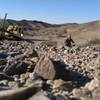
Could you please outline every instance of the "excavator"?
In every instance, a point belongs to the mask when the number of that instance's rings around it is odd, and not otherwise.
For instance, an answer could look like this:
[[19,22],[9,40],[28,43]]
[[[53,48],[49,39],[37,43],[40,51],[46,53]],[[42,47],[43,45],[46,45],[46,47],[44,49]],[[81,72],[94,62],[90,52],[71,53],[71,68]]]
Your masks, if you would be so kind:
[[7,16],[7,14],[6,12],[3,22],[2,27],[0,29],[0,40],[7,39],[15,39],[22,40],[24,35],[23,34],[23,30],[21,26],[15,25],[9,25],[7,29],[5,29],[5,24]]
[[0,40],[6,40],[4,39],[13,40],[23,40],[29,42],[34,43],[34,41],[49,41],[46,39],[35,39],[31,37],[32,38],[28,37],[25,37],[25,35],[23,31],[23,28],[21,26],[15,25],[9,25],[7,29],[5,26],[7,15],[7,13],[6,13],[2,23],[2,26],[0,28]]

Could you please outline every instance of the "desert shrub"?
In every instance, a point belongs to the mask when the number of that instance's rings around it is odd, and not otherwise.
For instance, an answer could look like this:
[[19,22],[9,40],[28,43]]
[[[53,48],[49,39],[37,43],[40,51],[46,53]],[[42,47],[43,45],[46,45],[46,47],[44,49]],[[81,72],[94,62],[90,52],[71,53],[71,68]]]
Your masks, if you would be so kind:
[[46,40],[48,41],[44,41],[40,44],[43,45],[52,46],[56,46],[57,44],[57,42],[56,41]]
[[85,44],[82,46],[87,46],[96,45],[100,45],[100,39],[94,38],[96,39],[93,39],[89,41]]

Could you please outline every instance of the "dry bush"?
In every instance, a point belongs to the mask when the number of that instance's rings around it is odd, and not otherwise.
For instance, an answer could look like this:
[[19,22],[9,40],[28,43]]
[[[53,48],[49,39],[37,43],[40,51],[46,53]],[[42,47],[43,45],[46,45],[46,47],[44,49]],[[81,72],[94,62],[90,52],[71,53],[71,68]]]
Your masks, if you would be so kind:
[[100,39],[95,38],[89,41],[85,44],[82,46],[87,46],[96,45],[100,45]]
[[48,41],[44,41],[40,44],[43,45],[52,46],[56,46],[57,44],[57,42],[55,41],[53,41],[49,39]]

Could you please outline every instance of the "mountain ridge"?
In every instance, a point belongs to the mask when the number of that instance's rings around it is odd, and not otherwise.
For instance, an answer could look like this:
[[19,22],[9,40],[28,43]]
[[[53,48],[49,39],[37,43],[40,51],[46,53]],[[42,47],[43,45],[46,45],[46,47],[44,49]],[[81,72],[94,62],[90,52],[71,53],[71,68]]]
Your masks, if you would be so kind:
[[[59,24],[50,24],[45,22],[33,20],[24,20],[18,21],[10,19],[9,18],[6,22],[5,26],[6,28],[10,25],[18,25],[22,27],[24,31],[25,36],[26,35],[33,36],[55,36],[62,37],[62,36],[66,37],[68,35],[66,34],[71,34],[75,41],[76,40],[77,42],[84,41],[82,42],[86,41],[96,38],[100,39],[100,20],[92,21],[93,22],[81,23],[82,24],[77,23],[73,23]],[[2,21],[0,21],[0,26],[2,26]]]

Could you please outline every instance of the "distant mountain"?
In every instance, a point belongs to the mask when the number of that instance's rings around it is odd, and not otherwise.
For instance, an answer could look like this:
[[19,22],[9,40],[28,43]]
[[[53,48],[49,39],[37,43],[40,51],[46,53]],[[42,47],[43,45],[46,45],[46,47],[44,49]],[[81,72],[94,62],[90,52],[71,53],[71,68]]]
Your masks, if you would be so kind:
[[[24,33],[28,35],[33,35],[31,36],[37,35],[44,36],[42,35],[46,35],[50,36],[48,35],[62,36],[66,36],[66,34],[70,34],[74,37],[73,38],[80,41],[80,40],[84,40],[83,41],[88,39],[88,40],[92,38],[100,38],[100,20],[90,22],[81,24],[75,23],[59,24],[49,24],[45,22],[40,21],[24,20],[19,21],[8,19],[6,22],[5,28],[6,27],[7,29],[8,25],[17,25],[22,26],[23,30],[24,28]],[[0,26],[2,26],[2,20],[0,20]]]
[[[5,27],[6,28],[10,25],[17,25],[21,26],[24,30],[25,35],[26,34],[33,35],[41,35],[39,34],[46,35],[52,35],[50,34],[54,35],[57,34],[55,35],[59,34],[57,35],[64,33],[66,30],[66,28],[73,27],[73,26],[77,26],[79,24],[73,23],[69,24],[71,23],[67,24],[58,24],[60,25],[56,24],[50,24],[40,21],[25,20],[18,21],[10,19],[9,18],[6,22]],[[3,20],[0,20],[0,27],[2,27]]]

